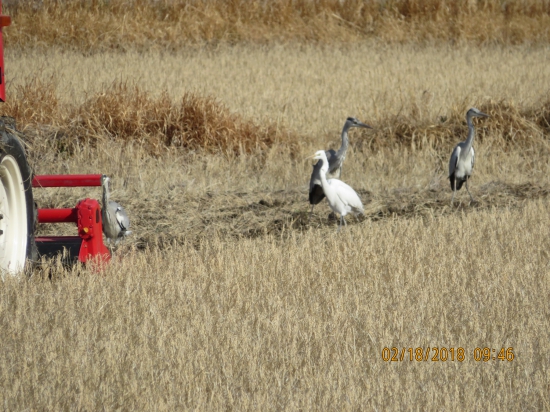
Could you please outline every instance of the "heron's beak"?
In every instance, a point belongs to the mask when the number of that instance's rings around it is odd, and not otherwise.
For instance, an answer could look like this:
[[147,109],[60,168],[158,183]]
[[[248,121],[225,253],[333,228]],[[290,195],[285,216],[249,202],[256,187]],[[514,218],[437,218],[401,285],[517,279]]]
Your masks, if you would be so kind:
[[312,159],[317,155],[315,154],[312,155],[305,158],[304,157],[304,161],[310,159]]
[[478,115],[480,117],[484,117],[486,118],[491,117],[489,115],[481,112],[479,112]]
[[360,126],[364,128],[373,129],[374,129],[373,127],[363,123],[360,123]]

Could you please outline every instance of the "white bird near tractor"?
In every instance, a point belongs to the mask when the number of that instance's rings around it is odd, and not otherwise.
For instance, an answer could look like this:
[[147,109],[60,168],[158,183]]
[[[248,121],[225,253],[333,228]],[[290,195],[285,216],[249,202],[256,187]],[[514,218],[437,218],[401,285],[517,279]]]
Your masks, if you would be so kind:
[[123,207],[117,202],[110,200],[110,193],[109,188],[110,178],[103,174],[101,181],[103,190],[102,205],[102,215],[103,231],[110,247],[112,241],[117,245],[120,240],[132,232],[128,230],[130,225],[129,217]]
[[337,179],[327,179],[327,174],[329,170],[329,162],[325,151],[321,150],[316,152],[313,158],[318,159],[321,166],[319,169],[320,180],[322,189],[328,201],[330,208],[336,213],[340,214],[340,223],[337,231],[339,232],[343,224],[346,225],[345,216],[350,213],[356,216],[364,214],[364,209],[361,200],[355,190],[345,183]]
[[449,164],[449,176],[451,188],[453,191],[451,202],[452,207],[454,199],[457,190],[460,190],[463,184],[466,183],[466,188],[472,202],[475,200],[469,190],[468,181],[472,174],[475,162],[475,154],[473,145],[475,134],[475,130],[472,119],[474,117],[490,117],[476,108],[472,108],[467,112],[466,117],[467,123],[469,130],[468,136],[466,140],[457,144],[452,153]]

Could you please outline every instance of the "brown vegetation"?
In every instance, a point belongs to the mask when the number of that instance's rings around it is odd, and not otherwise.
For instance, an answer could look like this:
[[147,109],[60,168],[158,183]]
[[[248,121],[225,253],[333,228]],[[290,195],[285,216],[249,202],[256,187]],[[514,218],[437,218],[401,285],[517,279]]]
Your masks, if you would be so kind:
[[[214,234],[197,245],[189,243],[152,248],[142,252],[126,249],[101,275],[91,269],[66,269],[50,261],[29,280],[7,279],[0,289],[0,329],[3,349],[0,353],[0,401],[8,410],[45,409],[217,410],[222,409],[273,410],[321,409],[325,410],[406,409],[414,405],[422,409],[545,409],[548,401],[549,298],[548,265],[550,242],[547,232],[549,209],[546,201],[530,203],[520,210],[500,209],[435,218],[365,222],[336,235],[333,228],[291,233],[285,240],[274,236],[229,241]],[[465,361],[405,361],[383,362],[383,347],[465,348]],[[514,361],[474,361],[474,348],[513,348]]]
[[73,152],[75,147],[83,144],[96,146],[99,140],[115,142],[122,145],[132,143],[144,146],[150,154],[158,155],[168,148],[179,147],[188,150],[201,149],[210,152],[233,153],[248,153],[253,150],[258,151],[289,140],[289,134],[272,125],[263,128],[232,113],[214,98],[200,97],[192,93],[186,93],[179,102],[174,104],[166,93],[154,98],[137,87],[121,83],[112,84],[107,89],[92,96],[81,105],[60,105],[53,82],[44,83],[33,78],[29,83],[16,87],[16,95],[1,108],[3,114],[17,119],[20,129],[27,130],[31,139],[36,130],[48,125],[52,142],[51,149]]
[[[74,152],[74,147],[84,144],[97,145],[98,140],[107,140],[121,144],[134,143],[144,146],[149,153],[157,155],[170,148],[199,149],[214,153],[259,153],[277,145],[286,145],[288,149],[297,149],[296,142],[310,140],[310,136],[299,137],[275,124],[257,125],[228,110],[224,105],[212,98],[199,96],[193,93],[186,93],[179,102],[173,102],[166,91],[157,97],[152,97],[137,86],[130,86],[125,83],[116,83],[88,98],[85,102],[78,106],[60,103],[54,82],[45,83],[35,79],[16,87],[15,94],[1,109],[2,114],[17,119],[19,128],[28,131],[30,142],[38,130],[48,124],[53,149]],[[448,117],[439,117],[436,124],[412,117],[393,117],[383,118],[374,124],[375,131],[363,134],[357,141],[357,147],[375,150],[385,147],[402,147],[421,150],[425,147],[447,147],[463,139],[465,129],[464,112],[453,108]],[[478,140],[482,142],[498,135],[498,144],[504,147],[529,147],[545,145],[550,131],[550,101],[544,101],[535,107],[518,107],[506,100],[483,103],[478,108],[492,117],[478,129]]]
[[[0,287],[0,403],[6,410],[97,409],[151,410],[284,409],[358,410],[381,409],[541,410],[549,407],[548,355],[550,348],[548,197],[550,193],[548,55],[547,48],[395,45],[301,46],[261,46],[241,45],[204,51],[99,53],[89,56],[60,49],[14,51],[7,60],[8,100],[0,109],[15,118],[29,146],[29,160],[37,173],[106,173],[112,177],[113,197],[129,211],[133,233],[115,250],[112,262],[100,273],[92,267],[63,267],[60,260],[45,260],[25,278],[4,277]],[[322,148],[337,147],[344,118],[352,114],[376,127],[376,131],[352,131],[342,179],[356,189],[365,204],[366,216],[337,234],[326,203],[319,204],[308,223],[307,185],[312,165],[303,158]],[[462,190],[451,209],[447,167],[451,147],[466,136],[465,111],[473,105],[491,114],[491,119],[477,119],[476,166],[470,186],[476,202]],[[383,347],[464,347],[465,361],[383,362]],[[34,190],[39,207],[72,207],[80,198],[101,196],[98,188]],[[474,361],[474,348],[514,348],[514,361]],[[75,234],[72,225],[40,225],[38,233]]]
[[171,1],[133,0],[90,1],[12,0],[6,2],[6,12],[12,15],[14,24],[5,34],[8,47],[47,47],[54,45],[83,51],[164,48],[180,49],[191,44],[211,44],[245,42],[297,41],[326,43],[354,41],[370,38],[379,38],[386,42],[429,42],[433,41],[511,44],[532,43],[546,43],[549,39],[550,5],[547,1],[531,0],[504,2],[497,0],[452,1],[438,0],[349,1],[327,0],[226,1],[218,0]]

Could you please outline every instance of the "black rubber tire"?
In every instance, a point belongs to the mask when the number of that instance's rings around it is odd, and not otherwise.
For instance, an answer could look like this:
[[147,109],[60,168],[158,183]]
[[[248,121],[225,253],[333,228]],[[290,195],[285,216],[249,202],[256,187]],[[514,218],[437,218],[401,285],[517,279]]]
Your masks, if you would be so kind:
[[3,118],[0,118],[0,163],[5,156],[11,156],[15,159],[23,180],[25,200],[27,227],[26,262],[25,266],[27,266],[29,261],[33,262],[37,260],[38,254],[34,238],[36,223],[36,208],[33,197],[32,185],[33,173],[31,168],[28,163],[24,147],[18,137],[7,128]]

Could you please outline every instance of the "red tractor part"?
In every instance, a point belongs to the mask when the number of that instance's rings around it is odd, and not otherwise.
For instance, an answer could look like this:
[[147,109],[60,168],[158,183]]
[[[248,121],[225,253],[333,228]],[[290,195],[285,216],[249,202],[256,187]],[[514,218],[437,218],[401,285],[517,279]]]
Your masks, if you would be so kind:
[[[34,242],[34,203],[31,182],[32,171],[27,160],[24,146],[15,133],[16,128],[14,119],[1,116],[0,121],[0,278],[4,279],[5,274],[17,275],[23,272],[28,262],[36,259],[36,248]],[[2,5],[0,0],[0,101],[5,101],[5,79],[3,49],[3,28],[11,24],[10,16],[2,16]]]
[[5,102],[5,82],[4,69],[3,46],[3,40],[2,27],[6,27],[11,24],[11,20],[10,16],[2,15],[1,10],[1,0],[0,3],[0,101]]
[[101,186],[101,174],[95,174],[91,175],[45,175],[35,176],[32,183],[34,187],[84,187]]
[[[37,218],[38,223],[76,223],[78,231],[78,236],[56,236],[34,237],[40,255],[51,256],[57,254],[64,248],[68,250],[70,257],[83,263],[93,259],[105,262],[110,260],[111,254],[103,242],[102,222],[101,209],[97,200],[87,198],[78,202],[75,208],[55,209],[38,209]],[[32,181],[33,188],[48,187],[78,187],[101,186],[101,173],[92,175],[39,175],[34,177]]]
[[[32,170],[28,163],[24,146],[13,131],[16,127],[14,119],[0,117],[0,279],[4,279],[4,274],[18,275],[24,271],[28,261],[35,261],[39,254],[52,256],[67,248],[70,258],[84,263],[95,258],[101,262],[110,260],[110,253],[103,243],[101,209],[97,200],[85,199],[81,201],[72,209],[36,209],[32,189],[40,187],[60,187],[101,186],[101,175],[37,176],[32,179]],[[35,226],[37,222],[44,223],[76,223],[79,236],[56,236],[34,237]],[[5,101],[5,81],[2,28],[11,25],[11,17],[2,15],[2,1],[0,0],[0,101]]]

